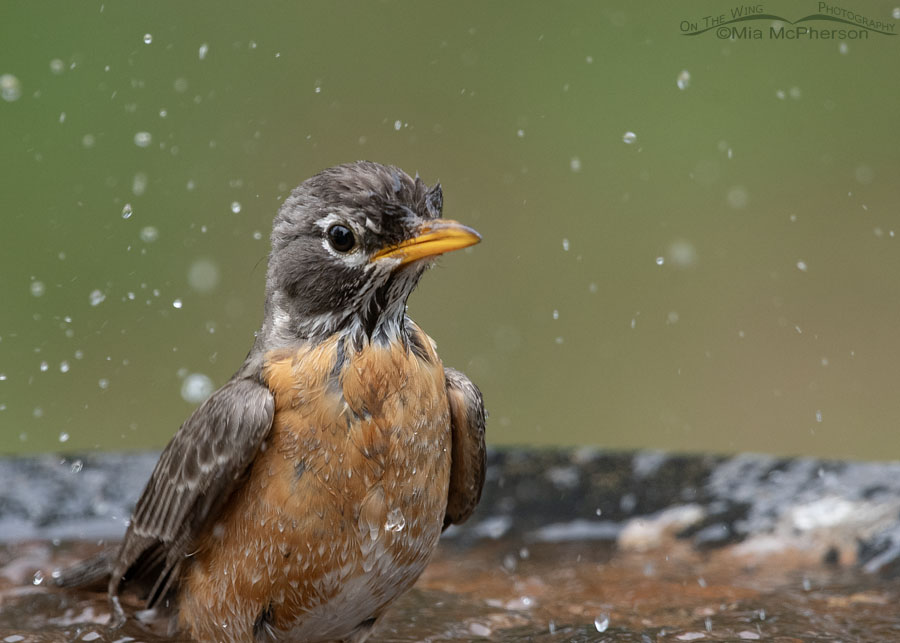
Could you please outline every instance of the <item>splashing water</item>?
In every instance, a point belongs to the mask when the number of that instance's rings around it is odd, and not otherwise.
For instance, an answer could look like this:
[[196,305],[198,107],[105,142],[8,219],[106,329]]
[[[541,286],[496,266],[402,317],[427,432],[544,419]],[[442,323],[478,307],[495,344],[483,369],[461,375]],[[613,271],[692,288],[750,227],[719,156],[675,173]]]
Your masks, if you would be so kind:
[[402,531],[406,525],[405,517],[399,508],[393,508],[387,515],[384,527],[386,531],[392,532],[396,533]]

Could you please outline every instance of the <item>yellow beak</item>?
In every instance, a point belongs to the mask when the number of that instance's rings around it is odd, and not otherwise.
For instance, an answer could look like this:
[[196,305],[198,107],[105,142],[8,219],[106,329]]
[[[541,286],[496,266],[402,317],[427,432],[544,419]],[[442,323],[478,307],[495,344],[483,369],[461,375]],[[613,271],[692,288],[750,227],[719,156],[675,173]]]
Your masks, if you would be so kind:
[[399,265],[404,265],[423,258],[439,255],[447,252],[464,248],[480,242],[481,236],[473,229],[453,220],[437,219],[428,222],[423,225],[415,237],[405,240],[395,245],[384,248],[373,256],[371,261],[389,258],[397,258],[401,260]]

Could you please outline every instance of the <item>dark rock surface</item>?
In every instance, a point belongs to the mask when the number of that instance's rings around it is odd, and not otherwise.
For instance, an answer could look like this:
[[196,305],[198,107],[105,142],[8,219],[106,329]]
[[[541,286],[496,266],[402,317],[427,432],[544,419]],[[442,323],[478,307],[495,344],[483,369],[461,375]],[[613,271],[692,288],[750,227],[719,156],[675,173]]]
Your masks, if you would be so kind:
[[[666,454],[657,452],[607,452],[589,449],[564,450],[491,449],[489,467],[483,499],[469,523],[449,530],[447,537],[464,543],[514,534],[529,541],[616,540],[639,518],[649,527],[674,530],[698,548],[720,547],[771,536],[793,546],[796,539],[807,539],[807,545],[838,553],[843,561],[853,554],[870,572],[893,568],[900,557],[900,463],[833,462],[806,458],[788,459],[752,454],[729,457]],[[104,454],[0,459],[0,543],[34,539],[82,540],[117,539],[124,531],[125,523],[156,461],[158,453]]]

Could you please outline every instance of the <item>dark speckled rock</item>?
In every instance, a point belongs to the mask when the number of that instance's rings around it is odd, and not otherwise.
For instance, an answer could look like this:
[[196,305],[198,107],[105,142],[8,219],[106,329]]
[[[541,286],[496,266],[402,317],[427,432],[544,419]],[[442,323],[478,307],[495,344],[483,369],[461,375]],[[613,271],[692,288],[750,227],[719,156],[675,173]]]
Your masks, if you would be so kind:
[[[528,541],[617,540],[624,546],[647,546],[639,540],[653,535],[654,524],[701,549],[740,544],[751,550],[754,542],[766,537],[767,548],[780,541],[788,548],[800,537],[845,562],[850,557],[870,571],[894,570],[900,557],[900,463],[831,462],[805,458],[788,459],[752,454],[731,457],[676,455],[654,452],[609,452],[584,448],[573,450],[494,449],[489,452],[489,468],[482,503],[467,524],[449,529],[445,537],[462,545],[486,538],[515,537]],[[119,538],[136,500],[156,461],[157,453],[111,454],[77,456],[47,456],[0,459],[0,541],[11,542],[29,539],[91,540]],[[634,525],[641,525],[647,530],[634,544]]]

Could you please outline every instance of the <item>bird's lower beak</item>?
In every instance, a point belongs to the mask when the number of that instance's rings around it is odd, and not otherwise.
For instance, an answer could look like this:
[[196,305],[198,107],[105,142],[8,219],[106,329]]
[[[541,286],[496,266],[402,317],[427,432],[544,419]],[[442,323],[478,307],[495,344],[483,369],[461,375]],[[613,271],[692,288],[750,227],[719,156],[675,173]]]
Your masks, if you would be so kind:
[[400,265],[404,265],[417,260],[438,255],[470,246],[480,242],[481,236],[475,230],[456,221],[443,219],[436,219],[427,222],[421,226],[416,236],[381,250],[372,257],[371,261],[389,258],[400,259]]

